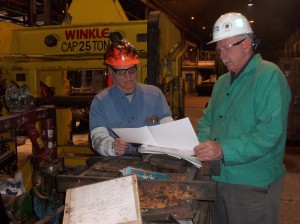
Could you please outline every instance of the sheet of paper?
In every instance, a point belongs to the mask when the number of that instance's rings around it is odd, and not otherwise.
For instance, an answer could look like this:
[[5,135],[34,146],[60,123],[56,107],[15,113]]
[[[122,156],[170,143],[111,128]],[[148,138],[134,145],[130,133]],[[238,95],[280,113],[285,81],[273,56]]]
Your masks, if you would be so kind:
[[184,119],[177,120],[173,122],[170,122],[159,125],[153,126],[149,126],[149,129],[157,144],[156,146],[179,149],[188,151],[192,151],[195,146],[199,143],[198,139],[189,119],[190,118],[182,118]]
[[151,145],[156,145],[156,142],[151,133],[148,127],[144,126],[146,127],[136,128],[124,128],[112,129],[115,133],[125,141],[129,143],[135,143]]
[[137,180],[136,176],[128,176],[126,177],[118,178],[111,180],[97,183],[67,190],[63,224],[78,224],[82,223],[95,224],[104,223],[108,224],[125,223],[142,223],[141,219],[139,202],[137,190]]
[[184,119],[177,120],[173,122],[170,122],[154,126],[150,126],[138,128],[134,128],[112,129],[116,134],[125,141],[129,143],[136,143],[161,147],[170,148],[174,148],[187,151],[190,154],[192,154],[193,148],[199,143],[198,139],[189,119],[190,118],[182,118]]

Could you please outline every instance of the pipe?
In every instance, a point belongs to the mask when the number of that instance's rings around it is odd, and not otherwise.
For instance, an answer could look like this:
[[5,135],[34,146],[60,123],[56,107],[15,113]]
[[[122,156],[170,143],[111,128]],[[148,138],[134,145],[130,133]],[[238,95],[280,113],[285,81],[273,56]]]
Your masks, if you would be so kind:
[[45,195],[39,192],[40,191],[36,188],[38,187],[33,187],[34,193],[34,194],[40,198],[41,199],[48,199],[50,195]]
[[37,106],[48,105],[55,105],[55,107],[59,107],[66,108],[71,107],[76,108],[74,107],[79,108],[89,107],[91,103],[91,102],[96,94],[96,93],[91,94],[93,95],[87,96],[64,96],[44,97],[36,97],[36,102]]
[[56,214],[54,215],[49,215],[44,217],[35,223],[36,224],[45,224],[47,223],[56,217],[56,215],[57,215],[63,212],[64,211],[64,207],[66,206],[63,205],[61,206],[56,210]]

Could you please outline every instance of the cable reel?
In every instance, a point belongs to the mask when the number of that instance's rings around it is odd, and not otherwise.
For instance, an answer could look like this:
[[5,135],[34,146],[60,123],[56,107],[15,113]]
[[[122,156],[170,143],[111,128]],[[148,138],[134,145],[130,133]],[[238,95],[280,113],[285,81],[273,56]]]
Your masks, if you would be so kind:
[[12,113],[13,112],[22,112],[34,109],[35,107],[35,101],[34,97],[31,96],[30,93],[28,86],[26,84],[22,84],[20,87],[16,84],[11,82],[8,86],[5,92],[5,101],[6,105]]

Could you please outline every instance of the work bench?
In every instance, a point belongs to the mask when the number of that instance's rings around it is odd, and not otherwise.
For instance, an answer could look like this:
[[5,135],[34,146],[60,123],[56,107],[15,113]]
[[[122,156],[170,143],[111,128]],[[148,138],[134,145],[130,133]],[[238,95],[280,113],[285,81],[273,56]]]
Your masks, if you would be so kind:
[[210,216],[210,204],[216,197],[216,184],[210,180],[212,175],[219,175],[220,171],[220,165],[219,161],[215,161],[203,162],[200,169],[185,160],[181,160],[167,155],[149,154],[142,154],[142,157],[137,158],[129,157],[90,157],[87,162],[88,166],[79,173],[67,172],[56,176],[57,192],[64,193],[68,189],[120,177],[122,176],[121,170],[127,167],[134,167],[145,170],[167,174],[169,175],[170,179],[144,179],[138,178],[138,189],[142,218],[144,223],[178,223],[178,220],[189,220],[195,223],[208,223]]

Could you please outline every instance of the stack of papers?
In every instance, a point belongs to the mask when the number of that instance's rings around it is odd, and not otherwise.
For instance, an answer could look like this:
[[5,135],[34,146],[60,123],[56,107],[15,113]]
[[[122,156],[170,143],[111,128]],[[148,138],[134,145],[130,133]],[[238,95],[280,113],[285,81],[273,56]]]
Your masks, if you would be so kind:
[[125,141],[129,143],[137,143],[143,145],[139,148],[139,152],[144,153],[165,154],[181,159],[185,159],[189,161],[198,167],[201,167],[200,163],[195,159],[193,148],[200,143],[199,142],[198,139],[189,119],[190,118],[184,118],[182,119],[154,126],[146,126],[138,128],[118,128],[112,129],[117,135]]
[[194,155],[190,155],[184,151],[172,148],[166,148],[151,146],[145,145],[141,145],[138,150],[140,153],[159,154],[165,154],[170,156],[175,157],[179,159],[184,159],[189,162],[191,163],[198,168],[202,167],[201,166],[201,162],[198,161]]

